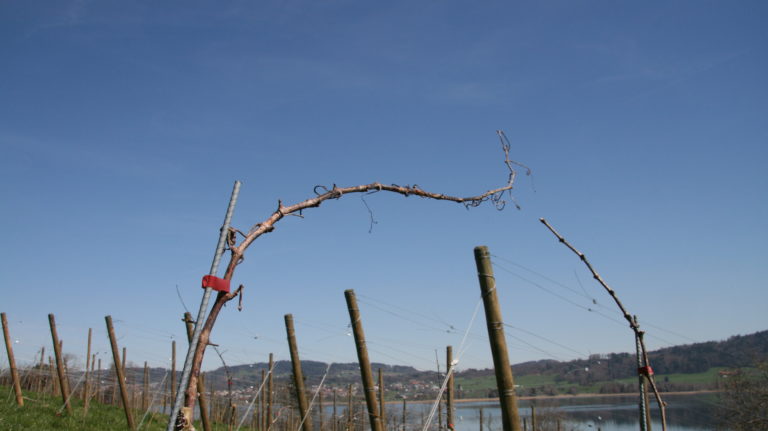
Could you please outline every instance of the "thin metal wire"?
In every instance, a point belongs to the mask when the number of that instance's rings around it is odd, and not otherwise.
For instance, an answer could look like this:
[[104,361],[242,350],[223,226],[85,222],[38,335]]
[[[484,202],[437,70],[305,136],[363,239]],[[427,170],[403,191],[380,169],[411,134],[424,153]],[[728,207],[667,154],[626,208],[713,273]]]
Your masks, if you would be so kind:
[[329,363],[323,376],[308,406],[307,411],[300,423],[297,429],[299,431],[302,429],[303,425],[306,420],[309,415],[310,417],[312,407],[317,396],[322,387],[331,367],[333,363]]
[[[149,405],[140,422],[137,427],[137,431],[140,430],[147,416],[152,409],[153,404],[154,405],[157,395],[159,391],[154,391],[152,398]],[[165,382],[169,373],[167,369],[159,385],[161,388],[164,387]]]
[[254,395],[239,423],[235,431],[239,431],[241,427],[250,413],[255,403],[256,399],[261,393],[265,384],[268,382],[268,378],[272,373],[277,362],[273,362],[272,367],[270,367],[268,372],[265,375],[265,377],[258,389]]
[[464,345],[467,339],[467,337],[473,325],[482,302],[482,298],[480,298],[477,303],[469,324],[458,349],[459,354],[455,360],[450,364],[448,364],[448,368],[445,377],[438,393],[436,399],[424,424],[422,431],[427,431],[431,423],[438,408],[440,401],[447,386],[449,380],[454,371],[455,365],[459,363],[460,358],[464,351]]

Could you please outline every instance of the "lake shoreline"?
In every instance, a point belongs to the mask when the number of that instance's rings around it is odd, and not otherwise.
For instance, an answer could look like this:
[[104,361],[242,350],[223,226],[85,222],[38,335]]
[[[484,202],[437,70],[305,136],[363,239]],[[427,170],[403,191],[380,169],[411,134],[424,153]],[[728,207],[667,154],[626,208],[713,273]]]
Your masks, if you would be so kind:
[[[607,398],[615,398],[637,396],[637,393],[613,393],[609,394],[587,393],[579,394],[567,394],[549,395],[527,396],[520,396],[516,398],[519,400],[547,400],[570,399]],[[661,397],[668,396],[696,395],[721,392],[718,390],[698,390],[694,391],[683,391],[661,392]],[[454,399],[455,404],[479,402],[486,402],[490,403],[499,401],[498,397],[494,398],[476,398]],[[435,400],[407,400],[408,404],[418,404],[433,403]],[[397,401],[386,401],[385,404],[393,404],[402,403],[402,399]]]

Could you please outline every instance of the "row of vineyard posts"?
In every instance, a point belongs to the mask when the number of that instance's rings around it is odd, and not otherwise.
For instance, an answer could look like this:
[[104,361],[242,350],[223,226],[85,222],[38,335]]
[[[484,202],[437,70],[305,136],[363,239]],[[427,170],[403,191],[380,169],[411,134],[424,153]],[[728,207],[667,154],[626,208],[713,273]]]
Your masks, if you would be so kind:
[[[314,187],[314,197],[288,206],[279,201],[277,209],[267,218],[244,233],[229,226],[241,183],[235,182],[209,274],[204,280],[205,292],[195,321],[185,315],[189,337],[189,346],[178,386],[174,384],[176,377],[174,356],[170,382],[159,384],[163,413],[170,401],[167,431],[195,431],[192,418],[196,400],[205,431],[212,431],[211,422],[228,422],[230,429],[234,429],[237,410],[230,399],[222,409],[213,390],[206,398],[201,365],[211,332],[223,305],[242,294],[243,285],[230,294],[229,285],[235,269],[243,261],[246,249],[258,238],[273,231],[276,223],[288,216],[304,217],[304,211],[319,207],[323,202],[337,200],[349,194],[369,194],[383,192],[462,204],[468,209],[490,201],[499,210],[505,209],[507,193],[514,203],[512,191],[517,173],[514,167],[522,167],[529,176],[532,171],[526,166],[509,158],[511,145],[504,132],[499,130],[498,135],[504,155],[504,163],[508,171],[506,184],[475,196],[459,197],[427,191],[415,185],[402,186],[377,182],[348,187]],[[88,403],[95,398],[102,402],[123,403],[128,429],[137,429],[134,414],[139,404],[144,412],[139,424],[148,416],[158,412],[152,408],[156,399],[149,400],[150,386],[146,363],[142,385],[137,384],[137,377],[125,373],[125,347],[121,359],[110,316],[106,318],[112,353],[113,382],[105,384],[100,361],[96,370],[96,358],[90,353],[90,331],[85,371],[74,388],[70,389],[67,368],[61,353],[61,342],[58,338],[53,314],[49,315],[55,360],[45,364],[45,351],[41,350],[39,363],[27,369],[23,378],[19,376],[13,356],[6,320],[3,313],[3,327],[11,371],[10,375],[19,406],[23,405],[22,384],[59,393],[68,414],[73,414],[71,398],[84,400],[83,414],[87,415]],[[502,417],[502,431],[519,431],[527,428],[527,420],[521,424],[489,253],[486,247],[475,247],[475,257],[493,358]],[[308,405],[302,379],[297,378],[301,372],[297,351],[292,355],[298,413],[291,403],[273,399],[272,367],[268,377],[267,397],[254,398],[258,403],[250,422],[251,428],[260,430],[313,431],[315,419],[311,414],[312,399]],[[562,243],[578,255],[596,279],[612,297],[633,330],[637,346],[641,431],[650,431],[647,385],[651,387],[661,411],[662,430],[666,431],[664,404],[655,384],[637,319],[628,313],[615,294],[594,269],[585,256],[566,241],[545,220],[540,219]],[[372,431],[406,430],[407,418],[403,415],[400,429],[394,420],[387,421],[382,396],[377,400],[360,318],[353,292],[347,290],[345,294],[354,330],[368,421]],[[350,389],[344,431],[353,431],[361,426],[360,415],[353,415],[353,403]],[[230,257],[223,279],[215,277],[225,248],[229,251]],[[446,420],[447,428],[453,431],[452,414],[453,389],[447,388],[449,404]],[[213,305],[207,313],[209,299],[216,283],[226,284],[226,289],[218,288]],[[453,362],[448,362],[446,376],[452,383]],[[334,409],[333,431],[339,431],[336,414]],[[532,409],[531,425],[534,431],[538,430]],[[422,428],[427,429],[432,416],[431,412]],[[245,420],[244,415],[236,427],[241,428]],[[438,415],[438,425],[442,428],[442,416]],[[292,322],[292,317],[286,316],[286,325]],[[287,327],[289,341],[293,331]],[[325,425],[320,415],[320,430]],[[237,244],[238,233],[244,238]],[[208,276],[215,284],[205,282]],[[371,226],[375,223],[371,211]],[[380,391],[384,385],[380,377]]]
[[[424,427],[426,419],[421,413],[421,421],[408,414],[407,400],[402,396],[402,404],[390,401],[388,409],[384,401],[385,390],[383,370],[378,369],[378,381],[375,385],[367,350],[362,320],[354,291],[346,290],[345,296],[360,367],[363,399],[356,398],[354,385],[333,389],[332,400],[322,400],[322,390],[314,393],[305,389],[292,315],[284,315],[293,373],[293,381],[278,388],[273,379],[274,361],[270,352],[268,370],[262,370],[260,385],[253,385],[253,393],[236,401],[220,391],[214,391],[212,383],[206,387],[204,374],[198,381],[198,415],[204,431],[213,431],[213,424],[222,424],[228,429],[246,429],[264,431],[362,431],[369,425],[371,431],[404,431]],[[106,316],[105,321],[112,353],[110,369],[103,369],[102,359],[91,353],[92,330],[88,329],[88,338],[85,369],[70,371],[63,353],[63,341],[58,338],[54,314],[48,314],[54,355],[46,357],[46,347],[41,348],[36,363],[20,371],[16,366],[6,315],[2,312],[2,325],[11,373],[3,373],[0,382],[13,387],[17,405],[24,406],[23,390],[61,397],[62,411],[87,417],[90,403],[95,402],[123,407],[127,429],[136,430],[141,422],[169,413],[170,404],[176,395],[176,340],[171,342],[171,370],[158,382],[150,382],[150,370],[146,361],[143,368],[126,368],[127,347],[118,347],[111,316]],[[519,431],[529,429],[537,431],[535,409],[522,422],[519,415],[502,320],[489,253],[486,247],[476,247],[475,257],[497,382],[503,430]],[[438,418],[439,430],[454,431],[454,398],[453,375],[455,363],[451,346],[447,346],[445,394],[441,393]],[[185,312],[184,319],[188,337],[192,337],[193,323],[191,315]],[[73,407],[75,403],[80,406],[76,414]],[[481,412],[480,431],[484,424]],[[555,430],[562,429],[558,420]]]

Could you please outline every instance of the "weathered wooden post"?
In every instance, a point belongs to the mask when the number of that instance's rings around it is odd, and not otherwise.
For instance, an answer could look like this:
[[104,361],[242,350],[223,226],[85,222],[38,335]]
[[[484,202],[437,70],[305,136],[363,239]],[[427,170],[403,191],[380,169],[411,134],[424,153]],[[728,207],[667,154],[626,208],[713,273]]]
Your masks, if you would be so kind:
[[[213,378],[208,387],[208,396],[207,400],[208,404],[208,410],[207,414],[211,423],[217,422],[217,418],[216,414],[217,412],[217,405],[214,391],[213,386]],[[198,381],[199,380],[203,388],[205,387],[206,375],[205,373],[200,373]]]
[[333,416],[332,427],[332,431],[337,431],[338,420],[337,411],[337,390],[334,386],[333,391]]
[[371,431],[383,431],[381,425],[378,406],[371,368],[366,345],[364,332],[358,307],[355,294],[351,288],[344,292],[347,304],[354,336],[361,374],[365,398],[371,427]]
[[98,396],[99,390],[99,381],[93,378],[95,377],[96,354],[92,354],[90,366],[90,379],[96,382],[90,386],[89,392],[90,392],[84,403],[83,416],[86,417],[89,409],[90,401],[94,396]]
[[481,406],[479,409],[479,431],[483,431],[484,413],[483,409]]
[[[111,316],[107,315],[105,318],[107,329],[113,355],[113,360],[119,386],[125,414],[129,430],[135,430],[135,426],[130,407],[130,403],[125,385],[124,364],[121,364],[118,347],[115,336]],[[125,350],[122,351],[125,355]]]
[[454,409],[453,405],[454,403],[454,376],[453,372],[454,370],[452,346],[447,346],[446,351],[446,360],[447,372],[449,373],[446,392],[446,417],[447,427],[450,431],[454,431],[454,415],[453,417]]
[[502,417],[503,431],[520,431],[520,422],[512,372],[508,356],[506,341],[504,334],[502,315],[498,301],[495,281],[488,248],[484,246],[479,246],[474,249],[474,253],[486,318],[490,344],[493,358]]
[[274,366],[273,353],[269,353],[269,371],[267,386],[268,391],[267,396],[267,419],[266,431],[269,431],[272,425],[273,419],[273,382]]
[[261,372],[261,386],[262,390],[258,398],[259,405],[258,412],[258,419],[259,429],[263,431],[266,429],[267,420],[266,417],[266,399],[263,388],[264,388],[267,380],[266,374],[266,370],[262,369]]
[[[92,328],[89,327],[88,334],[86,362],[85,373],[83,389],[83,399],[84,405],[87,404],[89,396],[90,361],[91,357]],[[86,410],[88,409],[84,409],[84,415]]]
[[300,421],[303,421],[302,430],[307,431],[312,431],[312,421],[309,412],[304,385],[304,381],[296,340],[292,314],[286,314],[284,318],[287,332],[287,336],[292,364],[293,375],[300,415]]
[[402,416],[402,431],[406,431],[407,411],[406,397],[404,395],[403,397]]
[[12,341],[9,332],[6,315],[4,312],[0,314],[4,337],[12,379],[12,383],[14,388],[16,399],[17,406],[24,406],[23,395],[21,389],[20,381],[13,352]]
[[170,390],[170,396],[171,400],[175,399],[176,381],[176,341],[173,339],[171,348],[172,352],[171,361],[171,369]]
[[319,431],[323,431],[324,429],[324,415],[323,396],[323,392],[322,387],[320,387],[317,394],[318,396],[318,411],[319,427]]
[[386,431],[386,420],[385,397],[384,384],[383,377],[383,373],[381,368],[379,368],[378,371],[379,400],[379,411],[380,419],[382,430]]
[[346,431],[353,431],[352,423],[353,425],[353,400],[352,391],[353,385],[349,383],[348,388],[347,422]]
[[112,390],[110,400],[110,404],[113,405],[117,405],[117,399],[118,381],[117,370],[115,369],[113,374],[114,380],[114,382],[112,386]]
[[56,328],[55,319],[53,314],[48,314],[54,349],[57,371],[59,382],[60,391],[68,414],[72,414],[73,410],[70,401],[70,390],[66,373],[64,368],[63,357],[61,349],[61,344],[58,337]]
[[537,424],[535,406],[534,404],[531,404],[530,408],[531,416],[531,427],[532,431],[537,431]]
[[98,400],[102,403],[104,403],[104,393],[102,389],[101,388],[101,372],[102,368],[101,359],[100,357],[98,360],[97,387],[98,387],[97,392]]
[[145,360],[144,365],[143,385],[142,398],[142,411],[147,411],[149,406],[149,371],[148,364]]

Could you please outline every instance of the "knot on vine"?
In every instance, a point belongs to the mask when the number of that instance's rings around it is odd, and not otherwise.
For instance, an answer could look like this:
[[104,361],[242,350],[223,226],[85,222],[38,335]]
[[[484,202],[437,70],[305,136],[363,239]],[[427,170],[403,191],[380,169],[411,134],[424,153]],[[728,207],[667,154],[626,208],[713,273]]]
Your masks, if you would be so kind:
[[317,185],[313,188],[313,192],[318,196],[321,196],[327,194],[331,194],[331,198],[335,199],[339,199],[343,194],[342,190],[338,188],[335,182],[330,189],[323,185]]

